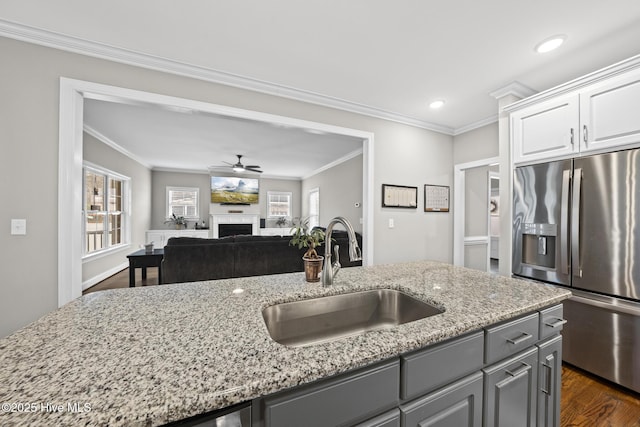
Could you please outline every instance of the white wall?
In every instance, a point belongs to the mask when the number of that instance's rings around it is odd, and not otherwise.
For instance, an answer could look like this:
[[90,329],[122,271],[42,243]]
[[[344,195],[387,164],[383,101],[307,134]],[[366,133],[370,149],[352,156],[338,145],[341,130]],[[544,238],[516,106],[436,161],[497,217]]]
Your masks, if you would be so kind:
[[[425,258],[448,261],[452,260],[452,214],[429,214],[422,212],[422,191],[420,191],[419,208],[412,212],[381,210],[381,183],[419,186],[420,190],[424,184],[452,185],[452,137],[434,132],[376,118],[189,78],[93,58],[0,37],[0,50],[7,59],[0,68],[0,139],[3,143],[3,154],[0,158],[0,189],[4,200],[13,200],[0,211],[0,270],[3,275],[3,296],[0,300],[0,336],[6,335],[57,307],[57,267],[58,259],[57,246],[59,80],[61,76],[248,109],[370,132],[375,135],[373,164],[375,264]],[[10,218],[26,218],[28,235],[12,236],[9,231]],[[389,217],[396,217],[396,227],[390,230],[386,224]],[[37,269],[33,267],[33,253],[39,253]]]
[[104,273],[128,263],[126,255],[136,250],[144,244],[145,232],[148,228],[150,223],[151,201],[151,174],[150,170],[113,149],[84,132],[83,137],[83,156],[85,160],[131,178],[131,244],[119,250],[99,258],[83,262],[82,269],[82,281],[94,284]]
[[[315,188],[319,188],[320,202],[320,225],[326,227],[331,219],[337,216],[343,216],[351,223],[355,231],[362,233],[362,225],[360,221],[363,215],[362,211],[363,189],[363,156],[359,155],[351,159],[303,180],[302,185],[302,217],[309,217],[309,202],[308,197],[309,191]],[[339,230],[343,226],[337,226]],[[360,206],[356,207],[357,202]]]

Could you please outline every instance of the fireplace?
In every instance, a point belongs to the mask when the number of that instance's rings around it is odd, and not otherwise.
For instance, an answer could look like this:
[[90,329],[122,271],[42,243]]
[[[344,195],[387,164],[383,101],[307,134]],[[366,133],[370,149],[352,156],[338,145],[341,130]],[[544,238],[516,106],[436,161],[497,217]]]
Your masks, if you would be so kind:
[[252,224],[218,224],[218,235],[220,238],[228,236],[241,235],[251,235],[253,230]]
[[213,238],[217,238],[232,235],[242,235],[240,234],[256,235],[260,233],[260,216],[257,214],[246,214],[235,213],[231,214],[211,214],[211,227],[213,234]]

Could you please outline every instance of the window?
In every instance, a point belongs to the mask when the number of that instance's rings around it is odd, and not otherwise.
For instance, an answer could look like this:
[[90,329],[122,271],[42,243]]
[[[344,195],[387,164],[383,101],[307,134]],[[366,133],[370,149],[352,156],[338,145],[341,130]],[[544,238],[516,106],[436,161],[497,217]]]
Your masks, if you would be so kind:
[[290,218],[292,214],[292,192],[283,192],[269,191],[267,195],[267,215],[269,218],[282,217]]
[[131,243],[128,232],[129,202],[129,178],[99,167],[85,163],[84,170],[83,232],[84,238],[83,255],[87,256],[106,251],[110,249]]
[[319,216],[320,212],[320,208],[319,206],[320,202],[319,195],[319,188],[316,188],[309,191],[309,224],[310,228],[317,226],[319,226],[320,222],[320,218]]
[[199,219],[199,188],[175,187],[167,187],[167,218],[174,216],[190,219]]

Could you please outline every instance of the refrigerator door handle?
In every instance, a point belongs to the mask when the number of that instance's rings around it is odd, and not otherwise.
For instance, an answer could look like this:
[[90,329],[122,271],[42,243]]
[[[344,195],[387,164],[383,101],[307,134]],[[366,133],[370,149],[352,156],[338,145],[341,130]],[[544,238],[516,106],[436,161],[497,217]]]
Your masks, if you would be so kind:
[[562,274],[569,274],[569,247],[568,243],[569,239],[569,230],[568,226],[569,222],[569,194],[570,178],[571,170],[564,170],[562,177],[561,200],[560,225],[559,235],[560,247],[560,270]]
[[571,240],[572,262],[572,274],[576,277],[582,277],[581,265],[579,257],[580,253],[580,220],[581,198],[582,168],[575,168],[573,176],[572,207],[571,212]]

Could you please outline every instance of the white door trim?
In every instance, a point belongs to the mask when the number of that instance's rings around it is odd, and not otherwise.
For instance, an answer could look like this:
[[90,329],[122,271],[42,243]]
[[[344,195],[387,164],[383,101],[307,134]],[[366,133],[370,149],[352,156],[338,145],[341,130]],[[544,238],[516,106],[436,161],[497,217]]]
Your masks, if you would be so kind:
[[465,238],[464,234],[465,224],[465,174],[466,170],[475,168],[488,166],[499,163],[499,157],[493,157],[454,165],[454,203],[453,260],[454,265],[464,266],[464,256]]
[[319,131],[359,138],[363,139],[363,265],[372,265],[374,257],[373,233],[374,199],[373,173],[374,157],[374,134],[370,132],[292,118],[193,100],[61,77],[60,82],[59,153],[58,202],[58,307],[82,295],[81,230],[82,179],[83,102],[85,98],[128,104],[138,104],[143,103],[191,109],[204,112],[296,127],[302,127]]

